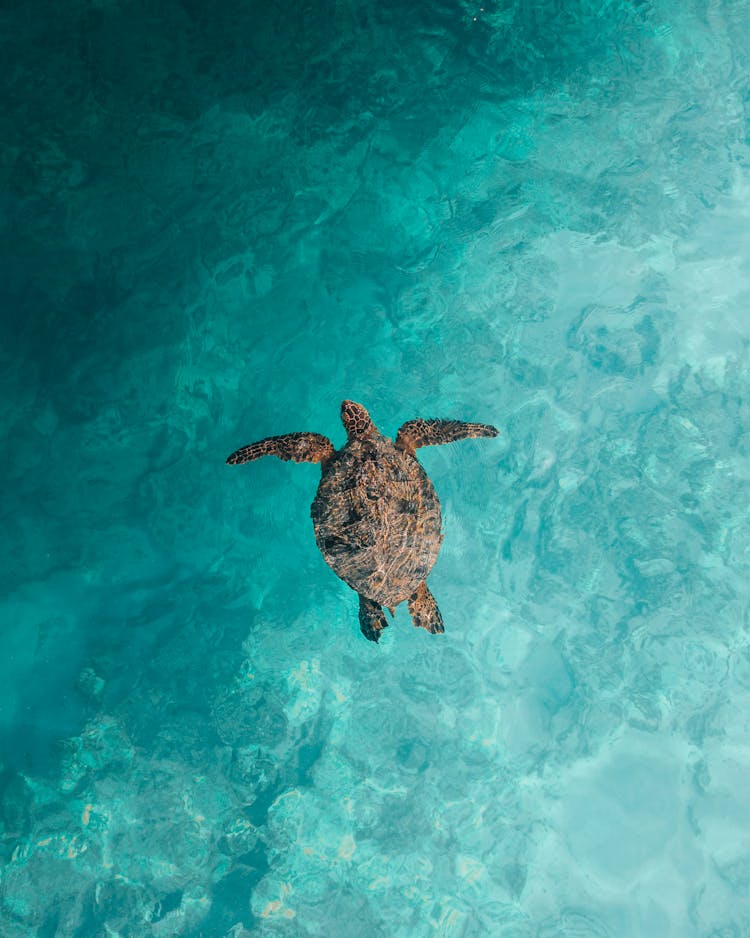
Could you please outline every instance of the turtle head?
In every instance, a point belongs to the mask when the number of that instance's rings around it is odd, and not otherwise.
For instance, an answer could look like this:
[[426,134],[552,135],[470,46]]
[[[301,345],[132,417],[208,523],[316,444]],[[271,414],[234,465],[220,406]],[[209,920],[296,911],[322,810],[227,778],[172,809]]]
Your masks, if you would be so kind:
[[344,400],[341,405],[341,418],[349,440],[354,439],[365,439],[371,436],[375,431],[375,427],[367,411],[362,405],[349,400]]

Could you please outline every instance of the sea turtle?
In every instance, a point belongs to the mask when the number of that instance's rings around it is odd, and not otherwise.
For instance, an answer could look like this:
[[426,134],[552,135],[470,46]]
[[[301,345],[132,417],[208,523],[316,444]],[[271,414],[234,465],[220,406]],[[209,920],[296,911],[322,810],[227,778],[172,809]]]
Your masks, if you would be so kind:
[[379,433],[364,406],[346,399],[341,406],[341,418],[348,437],[344,446],[337,451],[326,437],[316,433],[300,432],[267,438],[239,449],[227,458],[227,464],[239,464],[272,454],[285,461],[321,463],[322,475],[311,510],[317,544],[326,562],[340,578],[359,594],[359,623],[365,638],[377,642],[387,624],[383,606],[393,614],[395,606],[406,600],[414,625],[436,634],[444,631],[441,613],[425,581],[436,560],[442,541],[440,504],[433,485],[415,457],[419,446],[442,444],[470,437],[497,437],[498,431],[494,426],[453,420],[417,419],[403,424],[394,441]]

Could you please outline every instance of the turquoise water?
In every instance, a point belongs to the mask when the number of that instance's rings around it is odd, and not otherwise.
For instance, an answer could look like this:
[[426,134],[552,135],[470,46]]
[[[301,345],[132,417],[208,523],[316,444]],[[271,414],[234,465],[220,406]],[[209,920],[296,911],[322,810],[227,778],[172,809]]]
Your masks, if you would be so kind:
[[[750,6],[738,0],[611,0],[309,4],[14,0],[1,8],[0,399],[2,542],[0,569],[0,929],[2,936],[328,936],[382,938],[739,938],[750,935],[749,367],[750,363]],[[343,397],[361,401],[386,434],[417,415],[496,423],[502,436],[419,451],[443,504],[445,543],[429,582],[446,622],[444,637],[413,629],[404,606],[377,647],[359,635],[356,595],[331,573],[316,550],[309,513],[320,469],[272,460],[226,467],[231,450],[267,435],[309,429],[344,443],[337,410]]]

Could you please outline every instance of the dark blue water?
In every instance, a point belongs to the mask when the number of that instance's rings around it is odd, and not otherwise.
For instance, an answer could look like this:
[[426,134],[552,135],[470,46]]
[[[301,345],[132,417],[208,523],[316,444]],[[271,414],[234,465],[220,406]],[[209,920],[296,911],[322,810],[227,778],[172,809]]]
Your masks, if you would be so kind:
[[[362,936],[366,938],[741,938],[750,934],[750,723],[748,375],[750,371],[750,9],[746,2],[686,0],[293,4],[18,0],[0,8],[0,437],[0,932],[4,938],[72,936]],[[308,515],[321,470],[269,459],[234,468],[223,461],[237,447],[272,434],[313,430],[342,445],[341,399],[362,401],[384,434],[419,415],[496,423],[502,436],[418,451],[443,503],[445,542],[430,582],[446,623],[443,637],[412,628],[404,605],[377,647],[359,634],[356,597],[322,562]]]

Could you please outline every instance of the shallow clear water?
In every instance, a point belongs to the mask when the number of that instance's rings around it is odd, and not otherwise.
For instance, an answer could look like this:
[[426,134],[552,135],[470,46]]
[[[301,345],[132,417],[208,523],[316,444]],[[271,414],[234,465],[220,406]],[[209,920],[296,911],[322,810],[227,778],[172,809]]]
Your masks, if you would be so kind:
[[[3,548],[0,566],[0,918],[3,936],[499,936],[503,938],[739,938],[750,935],[750,733],[748,367],[750,360],[750,7],[740,0],[364,3],[26,2],[2,5],[0,376]],[[416,415],[495,422],[502,437],[419,451],[443,503],[445,544],[430,581],[447,627],[442,638],[412,628],[403,606],[378,647],[359,635],[356,596],[323,564],[308,516],[320,469],[270,460],[229,468],[226,454],[264,435],[310,429],[344,442],[337,409],[345,396],[363,402],[386,434]]]

